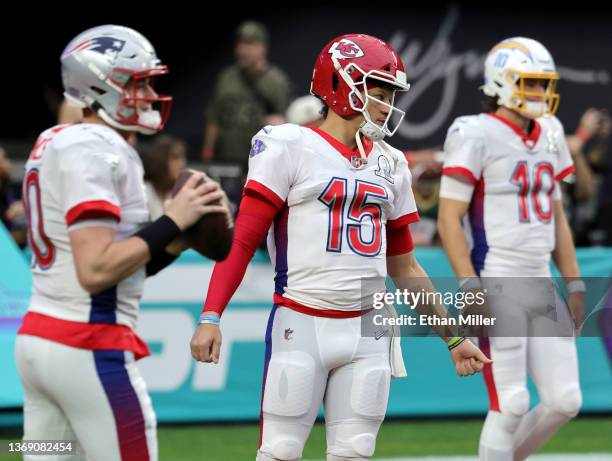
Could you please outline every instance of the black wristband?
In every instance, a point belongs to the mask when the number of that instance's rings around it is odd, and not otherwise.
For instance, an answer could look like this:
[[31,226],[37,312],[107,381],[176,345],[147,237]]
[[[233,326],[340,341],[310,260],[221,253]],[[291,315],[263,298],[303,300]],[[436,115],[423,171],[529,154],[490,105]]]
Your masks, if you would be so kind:
[[162,256],[165,251],[166,246],[172,242],[177,237],[181,234],[181,230],[173,220],[166,215],[162,215],[160,218],[136,232],[134,235],[141,238],[147,243],[150,252],[151,260],[156,260]]
[[155,259],[151,259],[146,265],[146,276],[151,276],[156,274],[163,269],[169,265],[177,259],[179,255],[174,255],[165,251]]

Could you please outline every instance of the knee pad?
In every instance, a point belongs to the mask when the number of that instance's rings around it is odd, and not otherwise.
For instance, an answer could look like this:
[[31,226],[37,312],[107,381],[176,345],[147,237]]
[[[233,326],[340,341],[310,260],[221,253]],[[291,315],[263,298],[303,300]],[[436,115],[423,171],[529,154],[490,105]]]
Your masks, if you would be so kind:
[[568,387],[556,393],[554,399],[550,400],[543,400],[543,404],[551,410],[561,414],[569,418],[574,418],[578,413],[582,404],[582,394],[578,386],[569,386]]
[[[480,437],[480,452],[483,459],[511,459],[511,455],[513,451],[513,437],[523,417],[508,414],[504,414],[492,411],[489,411],[486,418]],[[506,457],[498,457],[505,453]],[[490,458],[486,457],[488,454]]]
[[297,461],[301,459],[303,447],[303,444],[297,440],[289,438],[279,438],[277,440],[273,440],[264,451],[258,450],[256,461]]
[[526,388],[515,386],[506,388],[501,391],[499,396],[500,400],[500,408],[502,413],[509,414],[515,416],[522,416],[528,412],[529,408],[530,399],[528,390]]
[[334,445],[329,447],[327,457],[327,461],[352,461],[367,460],[374,454],[376,442],[376,438],[375,434],[367,433],[359,434],[347,440],[336,440]]
[[301,459],[303,448],[311,428],[305,420],[297,420],[291,421],[287,418],[277,418],[269,415],[267,421],[264,416],[263,425],[263,430],[260,448],[258,452],[258,461],[292,461]]
[[381,421],[352,421],[342,421],[327,427],[328,454],[328,460],[346,460],[344,459],[357,460],[368,459],[373,455],[375,450],[377,433],[380,426]]
[[312,402],[315,378],[315,361],[307,352],[299,351],[274,353],[269,364],[265,384],[263,407],[264,412],[280,416],[297,417],[306,414],[310,409]]
[[361,434],[356,436],[351,439],[350,444],[356,454],[363,457],[368,458],[374,454],[376,441],[376,435],[369,433]]
[[389,394],[390,382],[390,368],[377,366],[356,370],[356,375],[352,384],[350,401],[353,411],[359,415],[368,418],[373,418],[382,421],[386,412]]

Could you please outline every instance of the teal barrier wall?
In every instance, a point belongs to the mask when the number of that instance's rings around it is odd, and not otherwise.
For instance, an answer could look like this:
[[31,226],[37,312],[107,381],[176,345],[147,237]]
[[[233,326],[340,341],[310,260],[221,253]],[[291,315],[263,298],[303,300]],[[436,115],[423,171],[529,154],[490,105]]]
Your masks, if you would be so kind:
[[14,347],[15,333],[21,322],[21,318],[29,302],[31,290],[31,276],[28,264],[24,256],[15,244],[3,225],[0,222],[0,371],[0,407],[12,407],[21,405],[23,399],[21,385],[16,371],[13,351]]
[[[224,317],[222,330],[224,337],[221,363],[217,365],[195,363],[190,357],[189,342],[199,314],[212,268],[211,264],[193,253],[185,253],[174,265],[147,281],[138,333],[150,344],[153,355],[139,362],[139,366],[148,384],[160,422],[216,420],[254,420],[259,417],[264,349],[263,339],[273,291],[272,269],[266,257],[259,254],[251,265],[243,283]],[[472,414],[483,414],[488,406],[482,376],[459,379],[456,375],[444,344],[436,338],[403,338],[402,345],[409,376],[405,379],[393,381],[388,411],[389,416],[410,416]],[[0,387],[0,407],[19,407],[22,402],[22,394],[14,364],[12,347],[19,319],[27,302],[31,280],[25,260],[0,226],[0,309],[0,366],[3,372]],[[583,412],[612,412],[612,370],[600,338],[582,338],[578,340],[581,380],[584,396]],[[612,249],[580,249],[578,254],[581,270],[584,276],[608,276],[612,271]],[[446,258],[440,249],[417,249],[417,258],[430,275],[440,277],[453,276]]]

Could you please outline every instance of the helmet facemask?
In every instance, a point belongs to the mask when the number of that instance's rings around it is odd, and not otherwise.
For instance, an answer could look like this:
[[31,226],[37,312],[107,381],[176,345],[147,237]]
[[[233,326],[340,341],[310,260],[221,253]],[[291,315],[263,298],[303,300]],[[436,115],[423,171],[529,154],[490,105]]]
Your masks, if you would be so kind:
[[[386,43],[378,38],[363,34],[345,34],[334,39],[325,46],[315,62],[311,86],[311,93],[320,98],[327,107],[343,119],[352,119],[356,114],[364,117],[352,120],[360,125],[355,131],[355,139],[363,160],[367,159],[362,144],[362,136],[376,142],[395,133],[404,116],[404,112],[395,107],[395,91],[406,91],[411,87],[407,82],[403,64],[399,55]],[[375,90],[371,96],[368,89],[390,86],[390,93],[385,89],[383,98]]]
[[[136,72],[126,69],[114,69],[109,78],[113,86],[120,90],[120,100],[113,117],[109,116],[104,109],[98,111],[101,117],[106,121],[117,128],[129,131],[137,131],[143,134],[153,134],[163,129],[170,112],[172,96],[157,95],[148,97],[139,94],[139,82],[145,81],[144,85],[153,89],[155,77],[168,73],[167,66],[160,66],[140,72]],[[151,105],[150,110],[143,110],[142,105]]]
[[[505,78],[509,81],[513,83],[513,90],[509,100],[509,108],[516,111],[529,118],[537,118],[546,115],[554,115],[557,111],[559,104],[560,96],[556,91],[559,76],[556,72],[534,73],[517,72],[509,69],[505,73]],[[548,80],[544,93],[530,91],[526,90],[525,81],[529,79]]]
[[148,80],[144,86],[141,79],[153,79],[168,72],[167,67],[161,64],[151,43],[141,34],[130,28],[109,24],[88,29],[73,39],[66,47],[60,58],[62,65],[62,77],[66,98],[84,108],[88,108],[98,115],[105,123],[118,130],[140,132],[144,134],[152,134],[162,130],[169,113],[171,98],[167,96],[158,96],[151,88]]
[[[396,91],[407,91],[411,85],[399,81],[396,77],[382,71],[376,70],[365,72],[357,65],[353,63],[348,64],[345,69],[339,68],[338,72],[352,90],[349,95],[349,102],[352,109],[362,114],[364,121],[358,130],[365,136],[374,141],[379,141],[385,137],[394,135],[406,113],[394,106],[395,95]],[[376,104],[387,108],[388,112],[385,122],[381,125],[372,120],[368,111],[369,104]],[[367,90],[379,86],[387,86],[392,88],[392,95],[390,104],[372,97]]]

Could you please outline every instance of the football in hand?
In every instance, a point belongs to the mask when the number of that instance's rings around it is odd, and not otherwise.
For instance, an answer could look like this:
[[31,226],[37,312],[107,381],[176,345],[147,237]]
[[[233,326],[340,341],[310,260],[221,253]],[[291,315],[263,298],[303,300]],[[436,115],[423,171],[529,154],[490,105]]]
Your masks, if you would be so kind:
[[[229,213],[210,213],[204,215],[194,224],[183,232],[182,236],[185,240],[188,246],[207,258],[217,261],[221,261],[228,257],[232,245],[234,228],[233,223],[233,219]],[[198,172],[187,169],[180,174],[175,183],[172,190],[172,197],[174,197],[181,189],[190,176]],[[202,184],[206,180],[203,178],[196,187]],[[220,200],[211,204],[217,205],[221,203]]]

